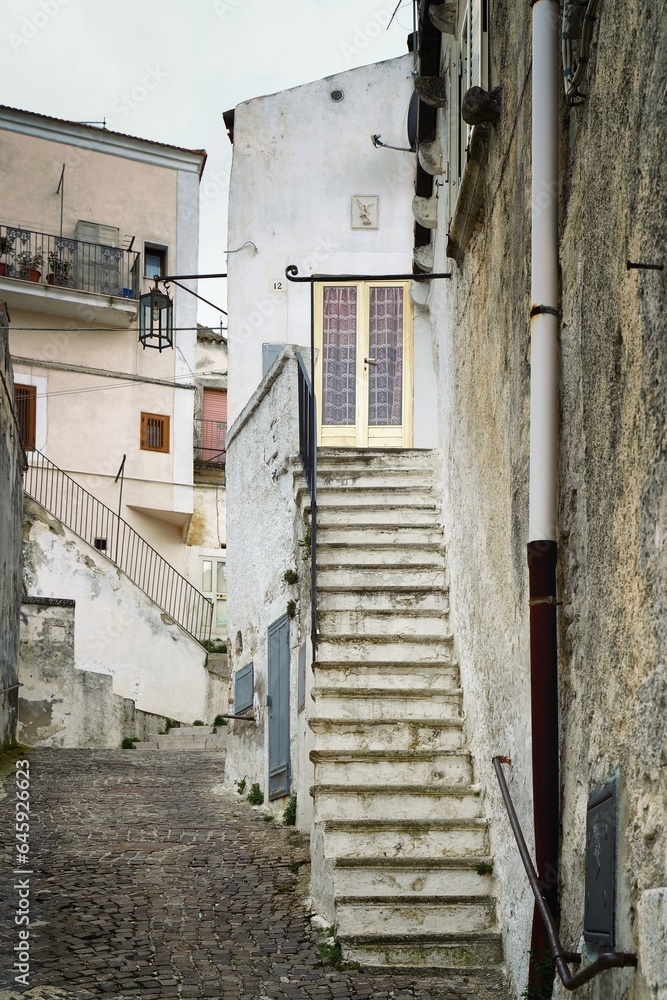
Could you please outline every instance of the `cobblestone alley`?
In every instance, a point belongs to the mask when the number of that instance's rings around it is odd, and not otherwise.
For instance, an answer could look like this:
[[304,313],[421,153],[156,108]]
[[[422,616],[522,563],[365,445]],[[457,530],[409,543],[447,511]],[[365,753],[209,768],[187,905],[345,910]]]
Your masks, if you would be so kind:
[[[321,957],[308,917],[309,862],[306,840],[292,829],[279,826],[239,797],[222,789],[223,756],[214,752],[41,750],[21,754],[29,760],[29,841],[17,837],[17,793],[23,779],[18,780],[14,756],[2,757],[0,816],[2,867],[0,949],[0,1000],[64,1000],[102,997],[131,998],[221,998],[225,1000],[272,1000],[276,998],[470,998],[506,1000],[505,984],[490,974],[433,974],[338,967]],[[28,956],[29,975],[21,983],[16,981]],[[28,842],[27,865],[17,860]]]

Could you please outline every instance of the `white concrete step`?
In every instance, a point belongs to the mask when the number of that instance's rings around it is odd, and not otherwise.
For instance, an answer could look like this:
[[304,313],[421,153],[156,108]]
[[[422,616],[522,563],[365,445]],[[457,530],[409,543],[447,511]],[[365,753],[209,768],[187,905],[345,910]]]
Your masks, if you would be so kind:
[[328,820],[323,825],[325,835],[324,844],[325,856],[333,860],[342,858],[371,859],[382,856],[387,858],[398,857],[418,860],[425,857],[458,858],[477,858],[488,854],[488,834],[487,825],[484,819],[414,820]]
[[212,734],[216,733],[216,728],[212,726],[208,726],[204,725],[200,726],[196,725],[190,726],[182,726],[169,729],[168,735],[177,736],[187,736],[192,735],[199,736],[201,733]]
[[[213,727],[203,727],[183,727],[176,729],[171,729],[165,734],[150,734],[149,739],[152,742],[157,742],[174,741],[182,743],[195,742],[204,742],[217,734]],[[220,735],[226,736],[226,732]]]
[[369,488],[380,487],[393,489],[409,487],[421,490],[433,490],[433,476],[425,469],[406,469],[398,470],[353,468],[349,467],[335,469],[319,467],[317,475],[317,481],[318,491],[325,488],[354,488],[361,490]]
[[353,722],[321,717],[308,720],[315,737],[315,749],[319,751],[353,752],[358,750],[384,752],[389,750],[406,751],[410,749],[431,750],[435,752],[460,750],[463,744],[462,722],[439,719],[426,719],[407,723],[405,719],[385,720],[358,719]]
[[317,505],[320,510],[332,504],[338,506],[357,505],[376,505],[392,508],[396,503],[405,506],[419,505],[435,502],[436,494],[432,486],[420,487],[417,483],[410,485],[393,486],[380,484],[358,489],[354,486],[318,486],[317,493]]
[[332,635],[340,631],[347,634],[366,635],[389,635],[405,637],[412,635],[423,637],[448,637],[452,632],[447,618],[441,611],[415,609],[387,610],[366,609],[350,610],[323,610],[320,603],[318,622],[321,633]]
[[354,662],[322,662],[318,659],[313,664],[316,686],[327,688],[367,689],[372,688],[411,690],[409,689],[440,689],[444,692],[453,693],[459,691],[460,679],[458,664],[445,663],[440,660],[428,661],[417,664],[406,663],[368,662],[361,664]]
[[474,858],[464,859],[432,857],[415,859],[388,858],[365,859],[361,862],[356,859],[338,859],[333,868],[336,896],[352,898],[399,896],[406,895],[439,897],[492,895],[494,887],[493,876],[489,870],[491,866],[488,858]]
[[409,781],[416,787],[430,785],[435,789],[453,785],[468,786],[472,781],[472,766],[469,753],[456,751],[450,753],[412,750],[406,752],[394,751],[356,751],[344,752],[312,750],[309,757],[315,766],[315,785],[341,784],[373,786],[394,784]]
[[314,822],[330,820],[414,820],[423,821],[447,819],[452,820],[482,818],[482,813],[480,796],[471,791],[468,786],[449,786],[437,787],[401,785],[393,786],[378,786],[346,785],[337,783],[329,785],[316,785],[310,790],[314,800]]
[[317,570],[329,566],[352,567],[366,565],[393,567],[398,564],[407,567],[417,565],[427,567],[440,568],[445,566],[445,549],[443,544],[407,544],[403,545],[372,543],[361,545],[321,542],[318,536],[317,545]]
[[222,752],[226,751],[227,743],[226,738],[222,738],[212,734],[207,740],[199,740],[190,742],[183,740],[176,740],[165,738],[155,741],[138,742],[134,744],[135,749],[140,750],[152,750],[187,752],[196,752],[213,750]]
[[[318,530],[324,527],[338,525],[370,524],[375,523],[381,524],[406,522],[412,525],[432,526],[439,523],[439,506],[433,502],[415,503],[406,504],[400,501],[388,504],[375,502],[371,499],[363,500],[363,494],[354,501],[342,505],[325,496],[321,503],[318,497],[318,515],[317,522]],[[310,517],[310,504],[305,502],[302,509],[306,516]]]
[[[348,937],[339,933],[338,939],[342,947],[342,954],[345,962],[356,962],[364,965],[415,968],[472,969],[499,966],[503,963],[502,937],[498,932],[480,932],[473,934],[456,933],[448,935],[440,933],[430,935],[422,934],[418,936],[401,934],[392,937],[387,935],[360,934]],[[506,995],[510,996],[509,988]]]
[[318,588],[345,588],[374,587],[379,591],[392,587],[428,587],[443,588],[446,584],[444,563],[436,566],[432,563],[420,564],[413,564],[409,566],[385,564],[352,565],[318,565],[317,572]]
[[461,719],[461,692],[451,692],[434,689],[389,689],[329,688],[315,687],[312,692],[317,716],[345,721],[366,720],[391,720],[396,719],[419,722],[427,718],[457,721]]
[[397,639],[393,636],[380,634],[361,636],[354,634],[337,633],[333,634],[321,633],[318,645],[318,662],[344,661],[365,662],[381,661],[396,663],[416,663],[441,659],[443,663],[453,662],[452,637],[434,638],[436,637],[406,636]]
[[449,613],[449,595],[446,587],[385,587],[380,590],[374,585],[365,587],[317,587],[318,608],[323,611],[345,610],[354,611],[399,611],[408,610],[433,611],[444,617]]
[[[476,897],[472,896],[454,897],[445,901],[439,897],[392,897],[372,903],[369,899],[357,900],[353,898],[337,899],[336,913],[339,929],[347,937],[364,934],[371,926],[376,936],[404,934],[415,937],[424,934],[466,934],[480,932],[491,932],[496,930],[495,911],[495,898],[486,896]],[[406,932],[408,925],[412,930]]]
[[398,546],[408,544],[413,545],[437,545],[443,542],[442,529],[436,525],[386,523],[382,524],[355,522],[344,524],[323,524],[318,521],[317,540],[318,544],[341,544],[362,545],[371,543]]
[[408,471],[420,469],[431,476],[435,460],[439,454],[435,449],[418,449],[372,448],[364,449],[323,446],[318,449],[318,471],[338,468],[361,469],[383,469],[390,472],[404,469]]

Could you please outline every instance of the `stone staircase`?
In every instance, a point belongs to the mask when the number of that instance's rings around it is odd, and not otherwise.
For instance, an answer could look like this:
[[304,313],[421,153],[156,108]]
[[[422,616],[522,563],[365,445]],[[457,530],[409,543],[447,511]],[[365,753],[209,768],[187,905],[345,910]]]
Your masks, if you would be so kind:
[[364,451],[321,449],[318,453],[317,575],[319,639],[310,723],[314,736],[313,894],[316,908],[334,924],[345,958],[365,964],[473,968],[502,964],[502,945],[497,923],[487,824],[463,734],[461,690],[449,622],[443,537],[429,451]]
[[193,751],[216,750],[225,752],[227,744],[227,727],[189,726],[182,726],[178,728],[174,728],[163,734],[150,734],[148,741],[135,742],[135,750],[166,750]]

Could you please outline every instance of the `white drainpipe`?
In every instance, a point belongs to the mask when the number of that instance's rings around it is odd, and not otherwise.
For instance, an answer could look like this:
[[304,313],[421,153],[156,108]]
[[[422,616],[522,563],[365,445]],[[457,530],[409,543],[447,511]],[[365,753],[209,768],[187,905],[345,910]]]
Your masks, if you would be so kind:
[[532,140],[532,237],[531,260],[531,308],[546,307],[554,312],[534,313],[531,318],[531,374],[529,540],[556,540],[556,491],[558,380],[558,219],[558,99],[559,91],[558,4],[552,0],[539,0],[533,7],[533,71]]

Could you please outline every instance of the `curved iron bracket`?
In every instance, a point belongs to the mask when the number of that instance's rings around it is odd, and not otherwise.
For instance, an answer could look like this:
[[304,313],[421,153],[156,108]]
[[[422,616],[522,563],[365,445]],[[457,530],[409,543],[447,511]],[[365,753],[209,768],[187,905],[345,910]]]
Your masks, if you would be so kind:
[[451,273],[425,273],[416,274],[412,273],[404,274],[325,274],[299,275],[298,265],[288,265],[284,272],[289,281],[315,284],[320,283],[342,281],[405,281],[410,280],[419,281],[451,278]]

